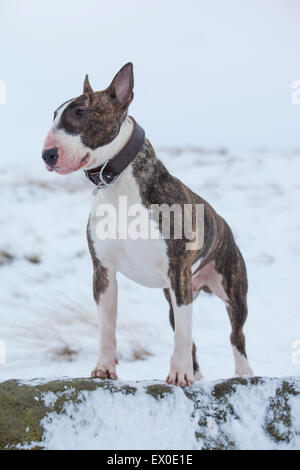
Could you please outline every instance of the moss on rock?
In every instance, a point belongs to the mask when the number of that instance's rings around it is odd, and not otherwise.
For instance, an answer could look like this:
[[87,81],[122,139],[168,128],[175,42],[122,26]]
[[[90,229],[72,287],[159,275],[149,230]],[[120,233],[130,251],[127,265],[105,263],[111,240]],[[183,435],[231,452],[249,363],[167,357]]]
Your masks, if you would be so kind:
[[162,399],[166,394],[172,393],[172,387],[162,383],[160,383],[156,384],[148,385],[146,388],[146,393],[150,395],[154,398],[158,400],[158,399]]
[[[85,399],[82,392],[92,392],[100,388],[108,390],[112,393],[118,392],[128,394],[135,394],[136,388],[127,384],[120,384],[106,380],[96,379],[79,378],[77,379],[61,379],[35,384],[36,381],[21,382],[16,380],[10,380],[0,384],[0,449],[15,449],[19,445],[29,445],[33,442],[41,442],[44,430],[41,425],[41,420],[46,417],[48,413],[55,412],[59,414],[64,412],[63,408],[67,402],[80,403]],[[45,399],[45,395],[49,392],[53,392],[55,399],[51,406]]]
[[[43,430],[42,420],[48,417],[50,413],[62,414],[66,413],[66,404],[70,403],[79,404],[88,400],[91,393],[97,390],[102,389],[114,394],[134,395],[137,391],[146,393],[157,400],[165,400],[176,388],[161,382],[131,384],[99,379],[84,378],[66,379],[48,381],[39,380],[27,381],[10,380],[0,384],[0,449],[15,449],[28,446],[35,449],[43,447]],[[291,413],[290,397],[300,397],[300,378],[277,379],[273,378],[252,377],[250,378],[234,378],[213,383],[184,388],[183,392],[192,405],[191,420],[196,421],[198,425],[195,435],[203,449],[233,449],[237,447],[230,434],[230,427],[232,420],[245,420],[240,408],[236,406],[234,399],[237,392],[247,400],[253,391],[260,399],[265,411],[265,422],[261,424],[264,431],[276,443],[289,442],[295,435]]]

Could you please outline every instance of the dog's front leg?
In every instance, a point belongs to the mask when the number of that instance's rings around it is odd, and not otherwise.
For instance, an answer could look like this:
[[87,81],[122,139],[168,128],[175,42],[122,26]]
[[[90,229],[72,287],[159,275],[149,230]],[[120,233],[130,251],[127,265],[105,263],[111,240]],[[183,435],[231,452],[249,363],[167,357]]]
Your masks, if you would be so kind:
[[174,348],[172,358],[171,356],[170,371],[166,381],[171,384],[182,386],[191,385],[195,380],[193,371],[192,348],[193,343],[192,336],[192,289],[189,275],[181,274],[180,276],[182,282],[178,282],[174,289],[170,286],[170,294],[174,315],[175,324],[174,341]]
[[97,364],[92,373],[92,377],[115,379],[117,379],[116,368],[118,361],[116,349],[116,331],[117,309],[117,282],[115,272],[102,266],[100,270],[98,264],[97,269],[94,273],[94,296],[96,301],[99,317],[99,337],[100,341],[99,346],[99,356]]

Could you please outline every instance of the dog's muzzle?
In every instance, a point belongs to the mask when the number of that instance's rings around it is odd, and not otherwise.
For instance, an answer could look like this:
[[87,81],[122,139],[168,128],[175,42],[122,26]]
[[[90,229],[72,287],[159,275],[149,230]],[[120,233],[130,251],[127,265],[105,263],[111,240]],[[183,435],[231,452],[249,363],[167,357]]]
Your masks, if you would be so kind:
[[48,165],[49,167],[53,167],[55,166],[58,159],[58,151],[57,147],[52,147],[54,148],[48,149],[43,151],[42,156],[43,159],[47,166]]

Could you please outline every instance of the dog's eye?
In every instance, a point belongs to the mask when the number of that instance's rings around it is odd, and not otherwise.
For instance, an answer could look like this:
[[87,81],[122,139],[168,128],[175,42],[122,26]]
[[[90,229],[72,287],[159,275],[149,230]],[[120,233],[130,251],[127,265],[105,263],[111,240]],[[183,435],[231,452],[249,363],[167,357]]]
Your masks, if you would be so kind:
[[84,110],[82,109],[77,109],[75,112],[75,116],[78,118],[82,117],[84,113]]

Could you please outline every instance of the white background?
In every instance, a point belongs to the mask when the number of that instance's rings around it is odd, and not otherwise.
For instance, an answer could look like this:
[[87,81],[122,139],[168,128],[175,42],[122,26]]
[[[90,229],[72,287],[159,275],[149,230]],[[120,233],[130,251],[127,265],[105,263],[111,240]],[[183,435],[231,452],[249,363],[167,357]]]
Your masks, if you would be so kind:
[[[84,76],[88,71],[94,89],[104,89],[124,62],[133,61],[135,71],[135,99],[130,111],[144,128],[159,156],[172,173],[209,202],[229,222],[246,262],[249,282],[249,314],[245,327],[248,357],[255,374],[263,376],[300,376],[299,354],[300,322],[299,308],[300,250],[299,198],[300,182],[300,106],[291,104],[292,82],[300,78],[300,2],[295,0],[232,0],[138,1],[0,0],[0,79],[6,82],[8,104],[0,105],[0,338],[6,344],[6,365],[0,365],[0,379],[69,376],[89,376],[96,363],[98,346],[96,309],[92,297],[92,264],[88,251],[85,231],[92,197],[90,184],[81,172],[66,176],[46,172],[41,157],[41,149],[55,109],[64,101],[81,93]],[[164,380],[168,373],[173,344],[173,335],[168,318],[168,305],[160,289],[146,289],[119,275],[118,350],[120,361],[118,372],[120,380]],[[143,408],[143,415],[133,405],[132,421],[128,420],[128,409],[121,402],[92,402],[92,413],[97,429],[107,413],[111,431],[103,427],[103,437],[93,436],[93,425],[87,432],[79,427],[68,434],[64,423],[55,425],[55,432],[48,443],[48,448],[85,448],[143,447],[172,446],[177,449],[194,447],[194,433],[183,403],[178,401],[181,412],[177,415],[167,402],[165,409],[158,406],[156,425],[152,419],[153,404]],[[230,325],[224,304],[218,298],[201,293],[194,304],[193,331],[204,382],[234,376],[234,366],[230,342]],[[274,448],[263,436],[264,408],[253,396],[251,403],[244,403],[247,421],[243,433],[239,423],[236,429],[241,448]],[[143,433],[132,422],[143,422],[143,428],[158,431]],[[293,429],[300,429],[298,412]],[[290,448],[299,448],[299,443],[291,441]],[[177,429],[176,440],[169,428]],[[171,423],[174,416],[181,426]],[[122,428],[114,427],[117,420]]]
[[291,105],[291,82],[300,78],[300,3],[296,0],[185,0],[119,1],[85,0],[0,1],[0,79],[7,83],[7,106],[0,106],[1,160],[4,165],[11,158],[22,159],[26,162],[38,159],[43,139],[51,121],[54,109],[64,101],[81,93],[84,74],[88,72],[93,86],[98,90],[104,89],[121,66],[128,61],[133,61],[135,69],[135,100],[130,111],[144,127],[156,146],[181,146],[228,147],[232,149],[252,150],[257,148],[292,149],[299,146],[300,106]]

